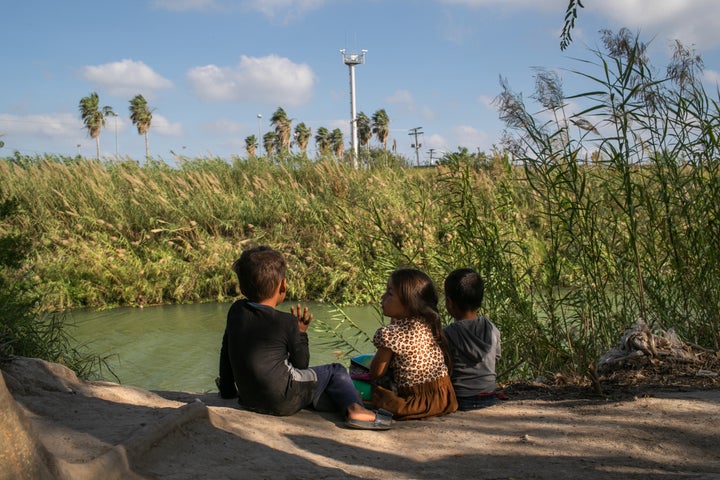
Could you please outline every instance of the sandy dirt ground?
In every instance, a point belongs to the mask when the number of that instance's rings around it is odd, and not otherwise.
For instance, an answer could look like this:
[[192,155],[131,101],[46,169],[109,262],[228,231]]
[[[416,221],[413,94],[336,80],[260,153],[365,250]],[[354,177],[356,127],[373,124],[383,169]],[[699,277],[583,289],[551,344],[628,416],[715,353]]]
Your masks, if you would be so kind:
[[556,479],[560,478],[607,479],[720,479],[720,389],[717,385],[616,388],[600,397],[583,388],[561,389],[525,385],[506,388],[510,399],[486,410],[458,413],[420,421],[396,422],[392,430],[384,432],[347,430],[339,416],[305,410],[291,417],[273,417],[241,410],[233,400],[221,400],[216,393],[153,392],[106,382],[83,382],[64,367],[34,359],[19,358],[3,367],[4,412],[0,478],[286,479],[388,479],[472,478],[477,479]]

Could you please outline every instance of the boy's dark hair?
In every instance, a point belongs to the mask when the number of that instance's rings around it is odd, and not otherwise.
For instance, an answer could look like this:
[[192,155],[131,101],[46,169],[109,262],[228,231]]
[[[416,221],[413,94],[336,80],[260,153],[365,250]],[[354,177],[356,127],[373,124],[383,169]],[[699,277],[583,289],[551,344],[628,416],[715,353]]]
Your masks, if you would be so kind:
[[232,269],[236,273],[242,294],[250,301],[259,302],[272,297],[277,287],[285,277],[287,265],[281,253],[266,246],[259,246],[243,251],[239,259],[232,264]]
[[453,271],[447,276],[444,285],[445,296],[451,300],[457,308],[463,311],[474,310],[479,309],[482,303],[484,294],[484,281],[478,272],[471,268],[461,268]]

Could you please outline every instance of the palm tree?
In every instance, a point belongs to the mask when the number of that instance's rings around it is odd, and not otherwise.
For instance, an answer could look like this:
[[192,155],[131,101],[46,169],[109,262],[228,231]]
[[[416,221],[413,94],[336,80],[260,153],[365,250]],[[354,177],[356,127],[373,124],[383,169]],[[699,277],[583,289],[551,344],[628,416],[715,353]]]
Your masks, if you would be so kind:
[[324,156],[328,153],[330,146],[330,134],[329,130],[325,127],[318,127],[315,137],[316,147],[320,156]]
[[342,132],[339,128],[335,128],[330,134],[329,141],[330,139],[330,144],[335,155],[338,159],[342,158],[344,151],[344,141]]
[[257,139],[255,135],[251,135],[245,138],[245,146],[247,154],[251,157],[255,157],[256,153],[257,143]]
[[389,125],[390,121],[388,115],[384,109],[380,109],[375,112],[372,117],[372,133],[375,134],[379,142],[383,144],[385,150],[387,153],[387,141],[389,134]]
[[275,151],[275,147],[278,142],[278,136],[274,131],[269,131],[263,135],[263,145],[265,149],[267,157],[269,158],[273,155]]
[[302,154],[306,156],[306,153],[309,141],[312,135],[311,129],[305,125],[306,124],[302,122],[295,126],[295,132],[294,134],[296,143]]
[[92,92],[89,96],[81,98],[79,105],[79,109],[83,123],[87,129],[90,137],[96,139],[97,153],[97,158],[100,159],[100,133],[102,128],[105,124],[105,116],[104,112],[113,110],[107,106],[99,108],[99,97],[96,92]]
[[371,127],[371,123],[370,119],[367,115],[362,112],[359,112],[356,118],[356,126],[358,137],[359,142],[361,147],[366,145],[369,150],[369,143],[372,137],[373,133]]
[[152,111],[155,109],[149,109],[147,102],[142,95],[138,94],[131,100],[129,109],[130,113],[130,117],[133,123],[137,128],[138,134],[146,136],[145,137],[146,159],[149,158],[149,143],[148,134],[152,120]]
[[275,127],[276,139],[279,153],[289,153],[290,148],[292,128],[291,129],[292,120],[288,118],[286,112],[279,106],[270,119],[270,123]]

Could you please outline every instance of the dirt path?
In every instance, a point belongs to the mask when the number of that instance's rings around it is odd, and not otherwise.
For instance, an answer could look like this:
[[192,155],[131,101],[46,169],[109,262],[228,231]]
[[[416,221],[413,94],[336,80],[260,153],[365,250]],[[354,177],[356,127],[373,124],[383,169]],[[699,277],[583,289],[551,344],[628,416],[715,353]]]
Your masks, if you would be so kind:
[[[482,411],[458,413],[422,421],[398,422],[390,432],[346,430],[337,416],[308,411],[284,419],[238,410],[234,401],[222,400],[215,394],[155,393],[116,384],[78,381],[73,373],[56,365],[24,358],[3,369],[5,382],[20,415],[30,420],[28,430],[49,459],[50,478],[104,478],[210,479],[227,478],[378,478],[416,478],[543,479],[574,478],[630,479],[671,478],[720,479],[720,389],[695,390],[671,389],[648,391],[638,397],[623,394],[622,398],[584,398],[577,394],[550,395],[541,391],[509,389],[511,400]],[[13,472],[12,465],[1,465],[0,479]],[[7,453],[1,460],[9,462]]]

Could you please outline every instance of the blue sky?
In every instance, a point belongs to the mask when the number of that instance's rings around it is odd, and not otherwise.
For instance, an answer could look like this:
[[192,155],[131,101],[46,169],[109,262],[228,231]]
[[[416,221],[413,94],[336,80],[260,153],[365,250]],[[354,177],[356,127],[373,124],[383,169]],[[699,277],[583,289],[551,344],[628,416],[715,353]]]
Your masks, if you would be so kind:
[[511,88],[527,97],[532,93],[534,66],[560,70],[567,94],[584,91],[577,79],[565,72],[582,67],[577,58],[592,59],[590,50],[601,45],[598,30],[627,27],[651,43],[650,57],[657,66],[664,67],[672,40],[678,39],[704,57],[706,80],[713,90],[720,75],[720,3],[716,0],[584,0],[569,49],[561,52],[558,41],[568,0],[143,0],[89,1],[25,0],[5,3],[2,12],[3,73],[0,77],[0,133],[5,144],[0,153],[4,157],[16,150],[23,154],[96,155],[95,143],[83,127],[78,111],[78,100],[94,91],[120,115],[109,119],[101,135],[102,156],[144,158],[144,139],[129,121],[129,99],[141,93],[154,111],[149,137],[151,156],[173,163],[173,152],[189,157],[245,155],[244,138],[270,130],[269,117],[280,106],[295,123],[304,122],[315,132],[318,127],[342,128],[349,149],[350,92],[348,67],[343,64],[340,48],[356,54],[367,49],[365,63],[355,68],[357,111],[369,115],[384,107],[390,118],[390,145],[395,141],[397,152],[415,160],[410,129],[421,127],[420,161],[457,149],[489,151],[498,143],[503,126],[491,101],[500,93],[499,77],[506,78]]

